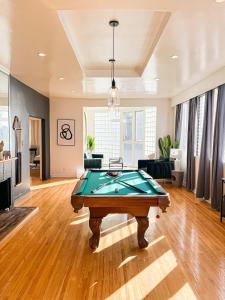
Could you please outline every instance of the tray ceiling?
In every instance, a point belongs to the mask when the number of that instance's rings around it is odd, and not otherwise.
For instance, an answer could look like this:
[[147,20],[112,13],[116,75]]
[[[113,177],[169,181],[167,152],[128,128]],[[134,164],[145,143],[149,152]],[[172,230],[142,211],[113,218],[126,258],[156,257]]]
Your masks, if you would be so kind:
[[112,28],[108,25],[110,19],[114,18],[120,22],[119,26],[115,30],[115,47],[116,69],[119,73],[123,71],[123,76],[142,75],[144,69],[150,58],[169,19],[170,13],[166,12],[154,12],[146,10],[123,10],[117,11],[111,10],[103,11],[104,10],[96,11],[65,11],[59,12],[59,16],[71,45],[85,75],[98,76],[100,71],[108,77],[110,73],[110,67],[109,60],[112,56]]
[[[112,30],[108,24],[109,19],[115,18],[120,21],[120,25],[116,30],[116,74],[122,97],[136,98],[141,97],[171,97],[186,89],[216,71],[225,66],[225,3],[218,3],[214,0],[167,1],[163,0],[116,0],[112,2],[103,0],[44,0],[36,1],[16,0],[12,1],[0,0],[0,38],[1,42],[0,57],[0,63],[1,69],[5,69],[18,79],[45,95],[57,97],[91,98],[106,97],[110,73],[108,60],[112,54]],[[46,57],[37,57],[40,51],[45,53]],[[174,55],[178,55],[178,59],[170,59]]]

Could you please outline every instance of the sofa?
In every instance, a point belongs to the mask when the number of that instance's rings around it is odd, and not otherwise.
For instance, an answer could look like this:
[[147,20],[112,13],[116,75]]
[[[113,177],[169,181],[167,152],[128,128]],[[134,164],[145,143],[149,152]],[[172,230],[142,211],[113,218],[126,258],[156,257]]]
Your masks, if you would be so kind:
[[144,170],[151,176],[155,179],[171,179],[172,177],[171,171],[174,170],[174,160],[166,159],[147,159],[145,160],[138,160],[138,169],[142,169]]
[[85,152],[84,155],[84,167],[85,171],[87,169],[101,169],[102,167],[102,160],[104,157],[104,155],[102,154],[91,154],[91,158],[89,155],[89,158]]

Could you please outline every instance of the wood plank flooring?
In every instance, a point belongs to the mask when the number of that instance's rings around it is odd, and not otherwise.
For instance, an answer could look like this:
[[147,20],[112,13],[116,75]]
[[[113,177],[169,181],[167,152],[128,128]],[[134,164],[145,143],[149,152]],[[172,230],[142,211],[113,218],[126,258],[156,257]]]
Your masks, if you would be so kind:
[[15,207],[7,211],[1,211],[0,214],[0,247],[29,219],[33,214],[37,212],[38,209],[34,207]]
[[208,208],[208,204],[200,203],[194,198],[193,194],[181,189],[170,186],[165,186],[171,195],[172,205],[168,210],[168,214],[163,214],[158,221],[155,217],[157,210],[153,208],[150,213],[150,227],[147,233],[151,245],[146,249],[140,250],[137,245],[136,232],[136,222],[131,218],[127,220],[127,215],[111,215],[105,218],[102,225],[102,234],[99,248],[93,253],[88,246],[88,239],[90,235],[88,224],[88,212],[85,208],[78,214],[74,214],[70,202],[70,196],[75,184],[75,180],[68,180],[60,181],[52,180],[39,186],[33,186],[33,191],[16,204],[22,206],[38,206],[39,210],[0,251],[0,299],[49,299],[64,299],[68,300],[93,299],[182,299],[202,299],[206,300],[225,299],[225,225],[219,223],[218,214]]

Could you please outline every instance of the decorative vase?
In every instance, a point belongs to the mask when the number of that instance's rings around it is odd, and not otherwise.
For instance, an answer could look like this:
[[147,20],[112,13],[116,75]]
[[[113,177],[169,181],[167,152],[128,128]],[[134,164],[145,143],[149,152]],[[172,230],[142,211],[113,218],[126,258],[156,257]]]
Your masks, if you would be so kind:
[[1,162],[4,158],[3,155],[3,151],[0,151],[0,160]]
[[91,159],[92,157],[92,153],[89,149],[87,152],[88,159]]

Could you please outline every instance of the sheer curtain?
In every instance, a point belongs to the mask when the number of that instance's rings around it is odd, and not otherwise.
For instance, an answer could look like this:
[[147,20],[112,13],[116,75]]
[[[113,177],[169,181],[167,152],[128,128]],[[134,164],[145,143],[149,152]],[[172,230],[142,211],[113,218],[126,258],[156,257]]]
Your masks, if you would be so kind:
[[180,143],[179,148],[180,148],[182,152],[181,163],[181,170],[184,171],[184,181],[183,183],[185,187],[186,185],[186,177],[187,159],[187,146],[188,128],[188,124],[189,106],[189,101],[186,102],[182,104],[182,111],[181,126],[181,130]]
[[208,200],[210,197],[210,164],[212,144],[212,135],[213,113],[213,91],[211,90],[206,93],[205,105],[204,110],[203,121],[202,140],[201,145],[200,158],[198,176],[197,184],[196,195],[199,198],[203,198]]
[[216,113],[214,129],[213,153],[212,164],[212,174],[211,197],[211,204],[212,208],[219,210],[220,206],[220,202],[222,197],[221,179],[223,176],[223,167],[224,151],[225,143],[224,139],[225,127],[225,84],[218,88],[217,108]]
[[176,107],[176,112],[175,129],[175,140],[179,143],[180,143],[181,133],[181,128],[182,116],[182,112],[183,106],[182,104],[178,104]]

